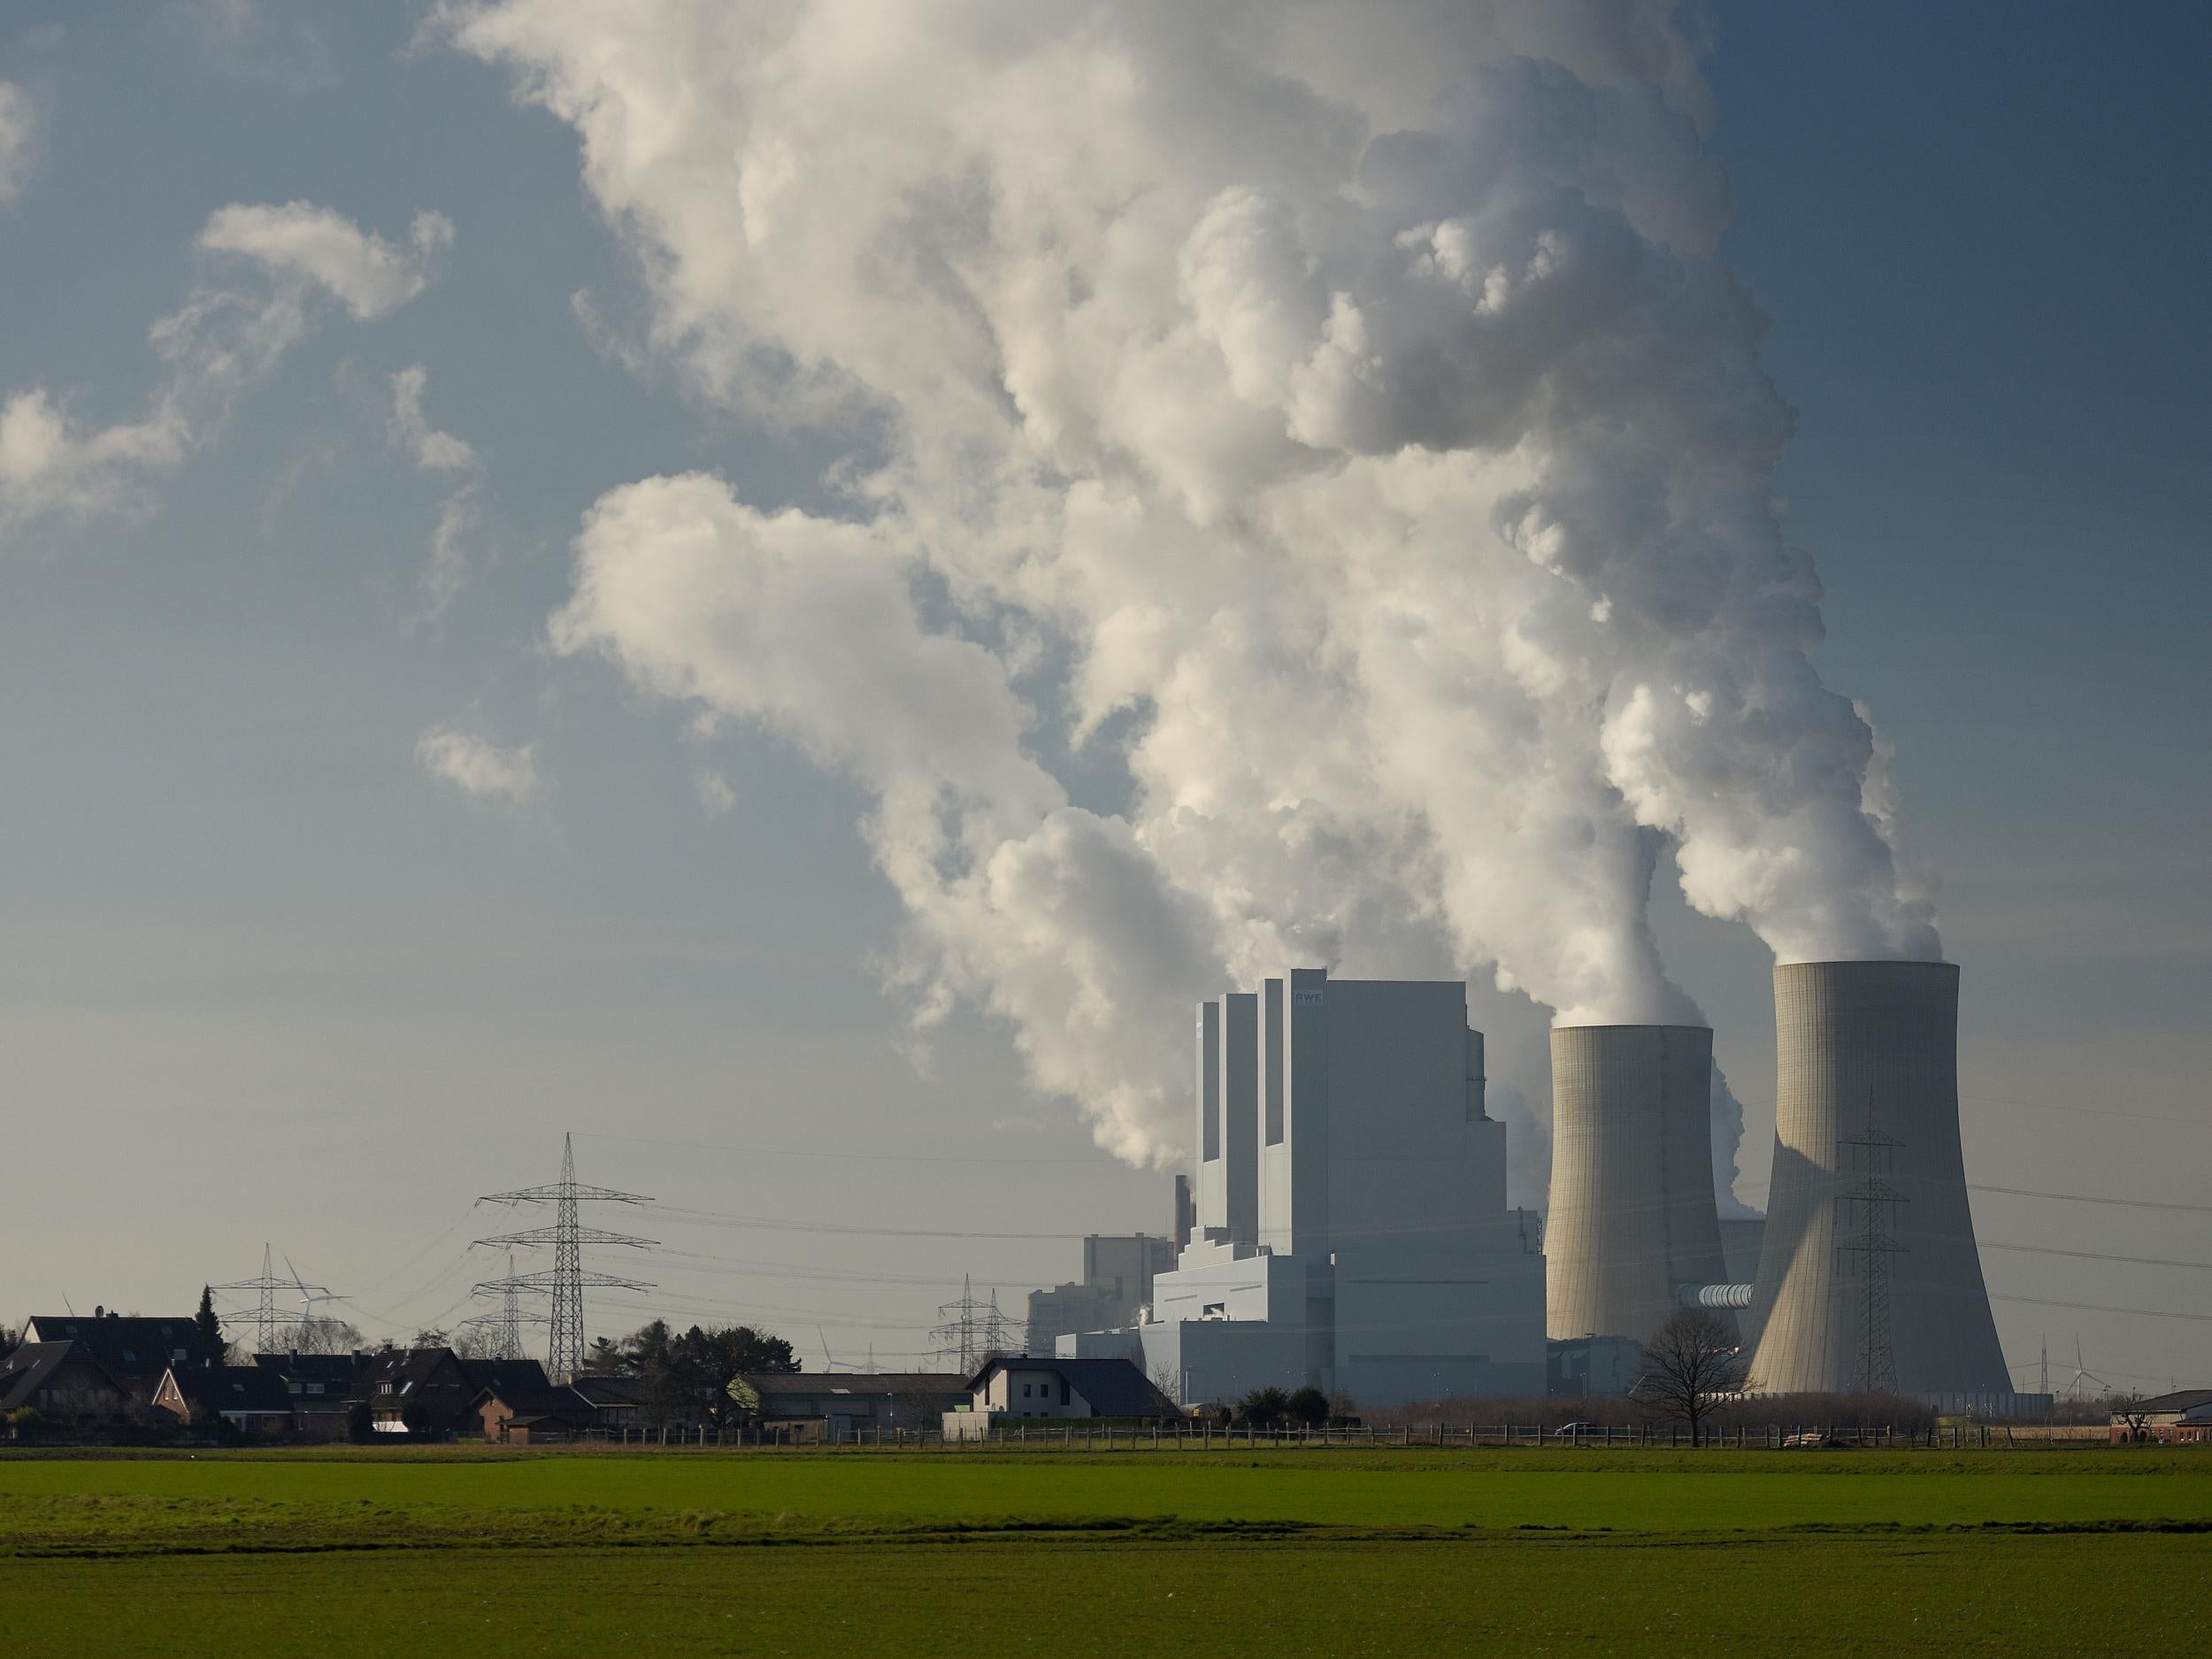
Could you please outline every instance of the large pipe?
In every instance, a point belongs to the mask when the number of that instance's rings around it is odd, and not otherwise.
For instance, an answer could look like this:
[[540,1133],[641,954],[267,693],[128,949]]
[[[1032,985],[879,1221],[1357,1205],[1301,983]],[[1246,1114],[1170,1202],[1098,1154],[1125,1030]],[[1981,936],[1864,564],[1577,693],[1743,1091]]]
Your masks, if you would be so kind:
[[1768,1392],[1831,1392],[1887,1386],[1909,1394],[2009,1388],[1982,1275],[1963,1175],[1956,1086],[1957,967],[1933,962],[1873,961],[1787,964],[1774,970],[1778,1059],[1777,1126],[1770,1202],[1754,1301],[1750,1386]]
[[1677,1286],[1677,1300],[1683,1308],[1695,1310],[1743,1310],[1750,1307],[1755,1286],[1745,1283],[1685,1284]]
[[1724,1280],[1710,1152],[1711,1030],[1697,1026],[1591,1025],[1553,1028],[1554,1143],[1550,1204],[1545,1235],[1548,1336],[1557,1340],[1594,1334],[1648,1340],[1675,1311],[1677,1286]]

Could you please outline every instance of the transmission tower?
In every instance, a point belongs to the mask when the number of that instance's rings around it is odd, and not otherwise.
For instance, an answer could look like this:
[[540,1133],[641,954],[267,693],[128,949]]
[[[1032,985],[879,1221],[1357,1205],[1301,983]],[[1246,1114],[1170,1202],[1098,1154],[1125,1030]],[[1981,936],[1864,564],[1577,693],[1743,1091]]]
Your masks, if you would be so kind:
[[501,1360],[519,1360],[526,1357],[521,1328],[526,1325],[550,1325],[549,1313],[524,1313],[521,1303],[525,1291],[518,1283],[512,1252],[508,1255],[508,1279],[475,1286],[472,1294],[497,1294],[501,1302],[498,1311],[461,1321],[461,1329],[472,1333],[481,1356]]
[[941,1323],[930,1333],[939,1358],[956,1360],[963,1375],[972,1375],[993,1356],[1018,1354],[1024,1351],[1025,1340],[1016,1323],[997,1308],[995,1290],[987,1302],[973,1297],[970,1280],[964,1275],[963,1295],[958,1301],[939,1306]]
[[1862,1393],[1896,1392],[1898,1386],[1890,1315],[1892,1258],[1904,1252],[1895,1233],[1895,1206],[1906,1201],[1889,1179],[1891,1162],[1901,1141],[1869,1125],[1860,1134],[1841,1140],[1856,1181],[1836,1196],[1839,1255],[1849,1259],[1852,1276],[1862,1288],[1861,1347],[1856,1385]]
[[549,1248],[555,1253],[552,1271],[515,1275],[475,1286],[473,1294],[539,1293],[551,1297],[547,1371],[555,1382],[568,1383],[580,1369],[584,1353],[583,1291],[588,1287],[646,1291],[652,1286],[626,1277],[583,1270],[580,1250],[586,1245],[648,1248],[657,1241],[580,1225],[580,1202],[618,1202],[636,1205],[652,1202],[644,1196],[577,1183],[574,1173],[572,1137],[565,1135],[561,1178],[557,1183],[486,1195],[480,1202],[553,1204],[555,1225],[476,1240],[478,1246]]
[[315,1300],[332,1300],[326,1287],[304,1286],[295,1274],[289,1278],[279,1278],[273,1271],[273,1255],[271,1246],[265,1242],[263,1267],[258,1278],[210,1286],[214,1290],[257,1293],[257,1300],[254,1315],[257,1352],[278,1353],[277,1342],[282,1327],[294,1322],[293,1317],[279,1311],[276,1297],[279,1291],[296,1291],[310,1313]]

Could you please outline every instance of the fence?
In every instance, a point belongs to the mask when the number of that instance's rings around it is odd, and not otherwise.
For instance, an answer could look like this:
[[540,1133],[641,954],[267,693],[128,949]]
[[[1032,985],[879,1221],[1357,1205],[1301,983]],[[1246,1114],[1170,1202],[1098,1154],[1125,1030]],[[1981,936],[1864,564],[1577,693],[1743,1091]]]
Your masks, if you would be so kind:
[[[947,1437],[939,1431],[856,1425],[839,1433],[824,1433],[818,1419],[726,1431],[704,1427],[588,1431],[567,1443],[644,1449],[702,1450],[760,1448],[961,1451],[1016,1448],[1087,1451],[1166,1451],[1522,1448],[1568,1449],[1616,1448],[1693,1449],[1688,1430],[1681,1425],[1578,1425],[1550,1430],[1540,1425],[1416,1425],[1272,1428],[1187,1422],[1136,1425],[1086,1421],[1005,1423],[976,1438]],[[1771,1425],[1701,1432],[1701,1449],[1779,1451],[1819,1448],[1959,1450],[2108,1444],[2110,1433],[2101,1425],[2056,1430],[2043,1425],[1953,1425],[1916,1432],[1880,1425]]]

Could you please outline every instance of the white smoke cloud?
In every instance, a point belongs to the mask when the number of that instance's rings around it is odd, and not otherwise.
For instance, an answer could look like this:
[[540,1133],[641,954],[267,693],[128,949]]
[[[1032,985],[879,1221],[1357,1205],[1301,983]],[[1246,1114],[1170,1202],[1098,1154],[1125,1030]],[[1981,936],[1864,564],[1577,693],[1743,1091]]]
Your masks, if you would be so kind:
[[472,797],[521,806],[535,797],[539,787],[534,744],[509,748],[448,725],[437,726],[421,734],[415,749],[418,764],[428,775],[450,783]]
[[431,425],[423,408],[429,374],[419,363],[392,375],[393,410],[388,422],[388,438],[420,471],[439,474],[458,474],[461,480],[442,503],[422,582],[434,616],[443,611],[460,593],[468,575],[467,542],[480,521],[481,462],[471,444]]
[[21,86],[0,80],[0,206],[11,205],[18,200],[35,164],[38,130],[37,108],[32,97]]
[[[360,319],[383,316],[420,290],[426,267],[401,280],[388,264],[389,246],[327,210],[296,203],[282,208],[228,206],[212,215],[196,242],[219,273],[195,287],[179,310],[154,323],[149,337],[165,373],[138,419],[88,426],[43,386],[26,387],[0,402],[0,526],[50,513],[87,514],[137,511],[146,503],[149,484],[219,434],[241,394],[266,379],[310,328],[315,304],[326,295]],[[450,240],[450,226],[434,214],[418,214],[417,231],[434,220],[432,242]]]
[[325,288],[341,300],[357,320],[370,321],[387,316],[423,292],[432,280],[434,258],[453,242],[454,227],[442,214],[426,211],[415,214],[406,246],[396,246],[372,232],[365,232],[334,211],[296,200],[281,205],[229,205],[211,215],[198,241],[203,248],[246,255],[274,271],[294,273]]
[[[1695,1019],[1661,965],[1645,914],[1650,880],[1671,853],[1693,905],[1752,923],[1783,956],[1933,954],[1926,898],[1901,876],[1869,726],[1812,673],[1818,582],[1782,531],[1771,478],[1792,419],[1759,367],[1760,314],[1712,257],[1728,202],[1699,134],[1709,113],[1690,42],[1662,4],[1027,4],[802,0],[771,11],[663,0],[610,13],[558,0],[447,6],[436,26],[578,130],[588,188],[634,250],[651,300],[650,348],[710,397],[856,434],[844,517],[760,513],[703,477],[650,480],[606,497],[588,520],[557,645],[607,654],[643,687],[775,731],[874,793],[871,841],[914,921],[907,968],[928,1010],[966,996],[1008,1015],[1041,1087],[1079,1099],[1118,1151],[1171,1156],[1181,1133],[1187,1001],[1297,959],[1375,971],[1441,953],[1578,1021]],[[1046,739],[1111,747],[1127,770],[1120,813],[1079,812],[1041,760]]]

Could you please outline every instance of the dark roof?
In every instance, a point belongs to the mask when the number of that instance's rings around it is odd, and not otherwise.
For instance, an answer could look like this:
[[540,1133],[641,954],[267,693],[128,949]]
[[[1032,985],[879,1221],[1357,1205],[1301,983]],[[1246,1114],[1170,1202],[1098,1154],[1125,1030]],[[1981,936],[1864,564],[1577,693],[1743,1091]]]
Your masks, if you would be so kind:
[[594,1406],[629,1405],[641,1403],[647,1388],[644,1379],[633,1377],[594,1374],[576,1376],[571,1386],[575,1393]]
[[507,1407],[511,1416],[561,1414],[589,1416],[591,1403],[572,1388],[542,1383],[534,1385],[524,1383],[487,1386],[477,1395],[477,1405],[494,1399]]
[[550,1386],[549,1381],[540,1362],[534,1359],[502,1359],[463,1358],[460,1363],[469,1380],[480,1389],[536,1388],[541,1390]]
[[349,1384],[368,1363],[372,1356],[360,1353],[339,1354],[255,1354],[254,1364],[271,1371],[290,1381],[323,1383],[326,1386]]
[[155,1317],[105,1314],[86,1317],[68,1315],[36,1317],[27,1322],[25,1335],[43,1342],[71,1340],[82,1345],[85,1352],[118,1380],[157,1379],[181,1355],[185,1363],[220,1360],[221,1355],[205,1353],[191,1317]]
[[411,1395],[415,1387],[431,1379],[442,1367],[452,1366],[457,1381],[467,1382],[457,1358],[449,1348],[434,1348],[403,1350],[385,1350],[372,1356],[352,1380],[351,1394],[357,1398],[376,1398],[382,1391],[382,1385],[389,1381],[395,1395]]
[[54,1375],[73,1360],[97,1371],[106,1386],[120,1394],[121,1389],[81,1345],[69,1340],[22,1343],[0,1363],[0,1411],[16,1409],[48,1386]]
[[2139,1401],[2126,1409],[2131,1412],[2156,1414],[2185,1413],[2212,1403],[2212,1389],[2194,1389],[2178,1391]]
[[196,1411],[224,1412],[290,1413],[292,1402],[283,1377],[264,1367],[254,1366],[173,1367],[168,1373],[186,1403]]
[[845,1394],[875,1398],[928,1393],[959,1396],[972,1391],[964,1375],[954,1372],[898,1373],[818,1372],[745,1372],[742,1379],[764,1399],[780,1395]]
[[1041,1372],[1064,1378],[1101,1416],[1146,1417],[1181,1415],[1180,1410],[1133,1363],[1123,1357],[1072,1359],[1016,1356],[990,1360],[966,1381],[969,1391],[979,1387],[995,1368]]

